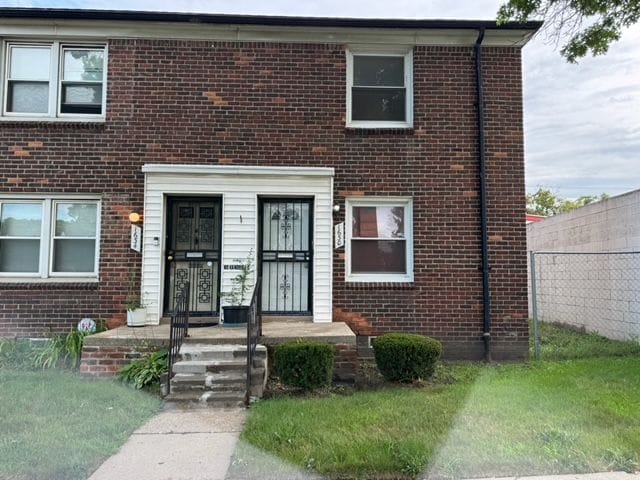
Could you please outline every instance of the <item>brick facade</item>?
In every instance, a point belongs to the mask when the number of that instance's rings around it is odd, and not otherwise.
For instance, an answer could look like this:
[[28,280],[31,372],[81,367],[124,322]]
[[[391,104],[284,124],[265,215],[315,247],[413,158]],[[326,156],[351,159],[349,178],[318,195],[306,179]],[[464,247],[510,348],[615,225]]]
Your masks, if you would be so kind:
[[[343,207],[333,221],[344,221],[344,199],[350,195],[413,196],[415,282],[411,284],[345,284],[343,249],[334,253],[334,320],[356,321],[363,336],[398,330],[429,334],[443,341],[449,357],[480,358],[482,351],[482,304],[475,80],[472,47],[414,47],[414,128],[393,131],[345,129],[345,55],[343,45],[121,39],[109,41],[107,120],[102,124],[1,122],[0,127],[0,193],[79,193],[102,195],[100,282],[92,285],[66,284],[31,285],[0,284],[0,336],[19,335],[38,336],[67,329],[85,315],[115,321],[122,319],[129,283],[139,278],[140,255],[129,249],[129,211],[142,211],[144,178],[140,168],[144,163],[322,166],[335,168],[334,201]],[[526,356],[528,347],[527,298],[524,210],[524,171],[520,48],[487,46],[484,50],[491,285],[495,358]]]

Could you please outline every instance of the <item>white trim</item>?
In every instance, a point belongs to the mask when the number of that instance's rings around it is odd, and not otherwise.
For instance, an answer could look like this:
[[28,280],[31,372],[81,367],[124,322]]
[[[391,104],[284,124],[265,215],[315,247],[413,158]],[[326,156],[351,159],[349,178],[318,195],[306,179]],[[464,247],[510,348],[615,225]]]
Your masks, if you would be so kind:
[[[379,128],[383,129],[406,128],[413,128],[413,51],[412,47],[404,46],[395,46],[377,47],[369,45],[365,46],[359,45],[351,45],[346,50],[346,123],[346,128]],[[364,121],[360,120],[352,121],[352,95],[353,81],[354,55],[361,56],[392,56],[397,57],[402,56],[404,60],[405,115],[405,121],[377,121],[371,120]]]
[[259,175],[282,176],[328,176],[333,177],[335,172],[334,168],[324,167],[275,167],[253,166],[217,165],[190,165],[168,164],[145,164],[142,168],[143,173],[191,174],[201,174],[208,175],[213,174],[236,175]]
[[[478,36],[478,30],[471,28],[449,29],[414,28],[371,28],[239,25],[190,24],[166,22],[140,22],[132,21],[48,19],[16,19],[2,18],[0,22],[4,36],[11,36],[86,39],[129,39],[142,38],[165,39],[185,39],[220,41],[247,41],[334,44],[425,45],[440,45],[473,46]],[[512,30],[488,29],[483,42],[483,46],[511,46],[520,47],[527,43],[534,33],[532,29]]]
[[[92,41],[82,42],[77,39],[73,40],[67,40],[48,38],[36,38],[24,39],[3,37],[1,58],[2,88],[0,93],[1,109],[0,122],[13,121],[32,122],[36,121],[49,122],[87,122],[104,123],[106,119],[108,48],[106,43]],[[49,89],[48,100],[48,109],[47,113],[13,112],[7,112],[10,54],[10,48],[17,46],[48,47],[50,52],[50,62],[48,84]],[[62,51],[68,47],[78,47],[86,49],[100,49],[104,50],[103,65],[103,77],[101,82],[93,82],[102,86],[101,114],[65,113],[61,113],[61,99],[62,93],[61,89],[63,65],[63,58]]]
[[[348,197],[345,201],[345,282],[368,282],[372,283],[387,282],[410,283],[414,281],[414,261],[413,248],[414,244],[413,227],[413,201],[411,197],[387,197],[364,196],[360,197]],[[390,205],[404,206],[405,212],[406,269],[408,273],[402,274],[360,273],[355,274],[351,272],[351,262],[352,218],[352,207],[357,206],[383,206]]]

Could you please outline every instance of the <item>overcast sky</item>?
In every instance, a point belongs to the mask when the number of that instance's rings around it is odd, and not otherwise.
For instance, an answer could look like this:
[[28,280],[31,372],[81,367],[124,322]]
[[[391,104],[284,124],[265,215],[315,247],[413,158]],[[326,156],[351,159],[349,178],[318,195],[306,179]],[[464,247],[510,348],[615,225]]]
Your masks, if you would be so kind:
[[[640,169],[637,165],[640,158],[640,26],[635,26],[624,33],[622,40],[613,46],[606,56],[583,59],[578,66],[567,64],[560,56],[557,48],[541,34],[524,48],[525,131],[527,190],[532,193],[540,186],[552,188],[556,193],[568,198],[605,192],[613,195],[640,188]],[[108,2],[96,0],[0,0],[0,6],[127,9],[252,14],[408,18],[459,18],[494,19],[501,0],[469,0],[452,2],[448,0],[238,0],[234,1],[176,0],[112,0]]]

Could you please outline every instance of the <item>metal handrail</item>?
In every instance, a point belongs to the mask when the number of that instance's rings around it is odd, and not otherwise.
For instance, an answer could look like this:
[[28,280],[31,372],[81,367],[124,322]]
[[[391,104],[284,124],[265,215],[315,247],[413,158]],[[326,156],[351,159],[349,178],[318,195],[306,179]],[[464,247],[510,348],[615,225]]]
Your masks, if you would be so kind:
[[189,282],[185,282],[184,286],[179,293],[177,299],[174,310],[171,315],[168,363],[168,370],[166,388],[167,394],[170,394],[170,382],[173,375],[172,368],[179,353],[184,338],[188,337],[189,309],[189,304],[190,286]]
[[262,335],[262,320],[260,304],[261,302],[261,276],[255,284],[249,308],[247,323],[247,349],[246,380],[245,403],[246,408],[250,405],[251,397],[251,388],[255,354],[259,337]]

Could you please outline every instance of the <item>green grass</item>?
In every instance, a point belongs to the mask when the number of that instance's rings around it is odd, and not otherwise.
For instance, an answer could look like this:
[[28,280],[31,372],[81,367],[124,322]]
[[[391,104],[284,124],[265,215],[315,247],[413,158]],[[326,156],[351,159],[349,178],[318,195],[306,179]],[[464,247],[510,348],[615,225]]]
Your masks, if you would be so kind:
[[83,379],[72,373],[51,370],[38,372],[0,369],[0,478],[16,480],[65,479],[83,479],[107,457],[117,452],[133,430],[142,424],[159,409],[160,399],[112,381]]
[[[618,341],[609,339],[594,333],[589,333],[573,328],[559,324],[539,322],[540,348],[540,358],[547,360],[560,360],[612,356],[640,355],[640,341]],[[533,359],[533,326],[531,332],[531,356]]]
[[640,444],[640,357],[586,359],[567,362],[536,362],[529,365],[513,365],[486,367],[467,365],[439,369],[436,384],[427,388],[393,388],[326,398],[283,398],[260,402],[253,407],[243,436],[248,442],[289,462],[334,478],[410,478],[424,472],[440,478],[472,477],[551,473],[592,472],[611,470],[632,470],[638,467]]

